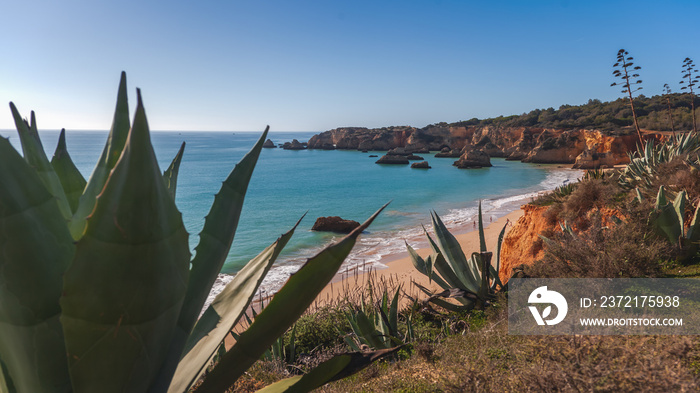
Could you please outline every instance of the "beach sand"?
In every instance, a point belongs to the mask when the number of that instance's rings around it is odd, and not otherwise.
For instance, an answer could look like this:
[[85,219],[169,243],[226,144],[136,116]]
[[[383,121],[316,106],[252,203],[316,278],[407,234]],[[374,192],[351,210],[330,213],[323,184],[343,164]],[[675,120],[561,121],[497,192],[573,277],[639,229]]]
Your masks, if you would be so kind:
[[[355,303],[366,293],[365,287],[373,284],[374,288],[384,288],[384,283],[390,291],[400,286],[406,295],[422,300],[428,297],[411,283],[415,282],[433,291],[443,291],[440,287],[429,281],[427,277],[416,270],[407,252],[400,254],[388,256],[385,260],[379,261],[387,268],[373,269],[363,273],[356,269],[339,273],[320,293],[309,309],[310,313],[325,306],[332,306],[344,303],[348,301]],[[506,234],[523,214],[523,209],[518,209],[499,218],[485,226],[484,233],[488,250],[495,253],[499,234],[505,224],[509,222]],[[469,226],[453,230],[460,245],[467,256],[479,250],[479,241],[478,230],[474,230]],[[421,257],[425,258],[432,252],[428,247],[416,250]],[[229,334],[225,339],[227,350],[233,345],[234,341]],[[242,322],[232,330],[240,332],[247,328],[247,324]],[[401,308],[408,305],[411,301],[403,295]],[[252,307],[260,312],[260,301],[254,300]]]
[[[421,298],[428,297],[421,293],[410,283],[414,282],[432,290],[442,290],[434,283],[430,283],[427,277],[416,270],[407,252],[395,256],[391,256],[389,261],[379,261],[388,267],[373,270],[367,273],[355,271],[346,272],[338,276],[320,293],[311,309],[317,308],[329,304],[336,304],[347,298],[352,298],[370,282],[380,283],[384,282],[389,283],[390,289],[400,285],[408,295],[417,295]],[[484,229],[484,233],[488,250],[494,253],[494,264],[496,257],[495,253],[499,234],[508,221],[507,233],[515,222],[523,215],[523,210],[518,209],[488,224]],[[467,256],[479,250],[479,241],[478,230],[473,230],[455,236]],[[416,250],[421,257],[425,258],[432,252],[429,248]],[[463,232],[466,227],[452,231],[457,233]]]

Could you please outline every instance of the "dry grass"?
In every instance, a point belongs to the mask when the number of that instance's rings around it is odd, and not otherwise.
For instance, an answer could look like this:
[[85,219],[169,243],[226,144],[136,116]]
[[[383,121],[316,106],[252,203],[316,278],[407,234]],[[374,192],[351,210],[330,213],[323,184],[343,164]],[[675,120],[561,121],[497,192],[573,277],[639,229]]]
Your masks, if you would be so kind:
[[604,227],[600,215],[591,215],[587,231],[572,235],[560,232],[553,234],[548,243],[543,259],[530,266],[525,267],[525,273],[532,277],[606,278],[633,277],[654,277],[659,275],[665,262],[674,255],[670,244],[652,233],[645,221],[645,212],[641,209],[631,208],[624,223]]
[[487,326],[481,329],[450,337],[442,343],[424,348],[416,346],[417,355],[404,362],[376,364],[357,375],[321,388],[320,392],[521,392],[695,392],[699,383],[697,362],[700,346],[697,338],[672,336],[508,336],[505,310],[496,310],[496,315],[492,315]]

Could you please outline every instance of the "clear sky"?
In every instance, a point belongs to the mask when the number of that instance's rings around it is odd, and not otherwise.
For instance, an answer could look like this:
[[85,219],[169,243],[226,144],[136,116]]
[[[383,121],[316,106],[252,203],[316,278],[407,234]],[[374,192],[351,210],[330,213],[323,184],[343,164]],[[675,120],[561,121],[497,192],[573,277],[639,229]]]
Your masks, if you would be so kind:
[[35,109],[40,129],[109,129],[120,71],[127,71],[132,109],[135,102],[134,88],[140,86],[152,130],[261,131],[268,123],[273,131],[321,131],[342,126],[380,127],[394,125],[424,126],[428,124],[524,113],[533,109],[585,103],[590,97],[607,101],[620,97],[619,89],[610,86],[617,49],[626,48],[640,66],[645,95],[660,94],[664,82],[678,92],[683,58],[690,57],[700,64],[700,47],[697,43],[700,1],[588,1],[584,0],[440,1],[236,0],[107,1],[85,0],[25,0],[4,2],[0,16],[0,42],[4,54],[0,63],[0,122],[0,129],[15,128],[7,103],[13,101],[25,117]]

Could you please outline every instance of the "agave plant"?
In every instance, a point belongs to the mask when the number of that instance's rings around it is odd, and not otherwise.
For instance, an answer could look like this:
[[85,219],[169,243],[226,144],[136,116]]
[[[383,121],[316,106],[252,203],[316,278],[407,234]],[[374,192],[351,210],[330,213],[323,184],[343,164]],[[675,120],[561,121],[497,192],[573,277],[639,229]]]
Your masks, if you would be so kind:
[[[435,212],[430,213],[437,243],[425,232],[431,246],[432,252],[426,259],[421,258],[413,248],[406,244],[410,256],[414,266],[419,271],[446,291],[435,295],[425,290],[423,291],[430,295],[429,301],[448,309],[458,311],[484,307],[493,296],[496,291],[503,287],[498,275],[500,267],[500,250],[506,227],[504,226],[499,235],[497,245],[496,268],[491,263],[493,253],[487,251],[483,225],[481,203],[479,203],[478,214],[478,222],[480,245],[480,252],[473,252],[468,260],[457,240],[447,229],[439,217]],[[443,300],[438,297],[447,297],[456,299],[462,305],[456,305]]]
[[[0,367],[0,392],[186,392],[202,376],[216,353],[223,352],[203,383],[196,388],[196,392],[222,392],[229,388],[265,351],[298,318],[335,273],[362,231],[373,221],[375,214],[355,231],[311,258],[293,275],[228,352],[220,351],[224,338],[245,312],[262,280],[293,233],[296,225],[249,262],[199,317],[206,298],[227,257],[236,230],[246,190],[268,129],[223,183],[206,218],[194,259],[189,252],[188,237],[174,199],[182,147],[165,174],[160,171],[152,148],[147,120],[139,91],[133,125],[129,120],[125,73],[122,73],[114,118],[106,146],[89,180],[85,181],[70,160],[62,133],[53,161],[48,160],[39,137],[33,112],[30,122],[24,121],[14,105],[10,105],[18,129],[24,157],[20,156],[5,138],[0,138]],[[339,355],[308,374],[273,385],[266,391],[283,391],[291,386],[298,391],[306,391],[348,374],[392,350],[379,353]]]
[[[666,196],[664,187],[660,186],[655,205],[653,223],[659,233],[665,236],[672,244],[677,245],[682,250],[681,261],[684,262],[692,258],[697,254],[700,240],[700,206],[696,207],[692,220],[686,229],[684,222],[684,217],[686,206],[688,199],[685,191],[679,192],[673,202],[669,201]],[[638,197],[641,201],[641,194],[638,193]]]
[[623,188],[630,189],[637,187],[648,189],[652,187],[658,165],[668,162],[679,156],[687,159],[700,150],[700,137],[694,133],[687,133],[683,134],[677,134],[660,144],[655,144],[653,140],[647,140],[644,148],[638,146],[637,151],[628,154],[630,162],[621,173],[619,179],[619,183]]
[[373,349],[387,349],[395,347],[414,340],[411,319],[407,320],[406,333],[400,333],[398,324],[399,304],[399,297],[401,289],[399,286],[394,294],[391,302],[389,302],[389,296],[386,288],[382,295],[381,303],[377,305],[376,309],[371,311],[366,310],[366,306],[363,302],[358,309],[346,312],[346,316],[356,339],[345,336],[345,341],[352,350],[360,351],[363,346]]

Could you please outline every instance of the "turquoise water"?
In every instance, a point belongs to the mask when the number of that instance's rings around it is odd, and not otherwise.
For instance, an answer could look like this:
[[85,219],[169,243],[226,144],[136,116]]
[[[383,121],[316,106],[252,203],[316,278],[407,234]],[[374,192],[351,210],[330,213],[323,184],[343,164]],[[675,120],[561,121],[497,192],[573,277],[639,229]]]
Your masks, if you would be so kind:
[[[486,220],[505,214],[531,198],[536,192],[555,187],[580,176],[579,172],[561,168],[494,159],[492,168],[461,170],[452,166],[453,158],[434,158],[433,154],[421,154],[433,168],[429,170],[412,169],[408,166],[377,165],[369,155],[383,153],[377,152],[302,150],[293,151],[277,148],[263,150],[249,187],[237,233],[223,273],[232,274],[294,224],[308,210],[307,215],[264,284],[273,290],[307,258],[312,256],[337,235],[309,231],[317,217],[335,215],[362,222],[385,203],[391,201],[390,205],[363,236],[346,264],[368,264],[377,266],[382,258],[405,251],[404,238],[417,247],[423,246],[421,224],[429,224],[429,211],[433,208],[456,232],[471,229],[478,201],[483,200]],[[260,133],[201,132],[153,132],[152,138],[161,169],[165,169],[183,141],[187,143],[179,175],[176,201],[190,235],[191,249],[195,246],[206,215],[221,184],[233,167],[254,144]],[[96,131],[68,131],[67,136],[68,149],[79,170],[88,178],[104,145],[107,133]],[[295,139],[305,141],[315,133],[271,133],[270,137],[276,144]],[[41,135],[50,158],[58,138],[58,131],[43,131]],[[0,131],[0,135],[8,136],[18,149],[16,131]]]

